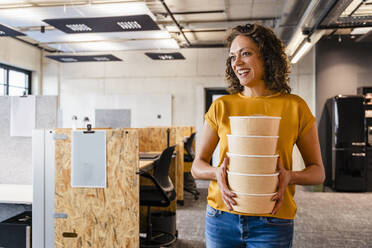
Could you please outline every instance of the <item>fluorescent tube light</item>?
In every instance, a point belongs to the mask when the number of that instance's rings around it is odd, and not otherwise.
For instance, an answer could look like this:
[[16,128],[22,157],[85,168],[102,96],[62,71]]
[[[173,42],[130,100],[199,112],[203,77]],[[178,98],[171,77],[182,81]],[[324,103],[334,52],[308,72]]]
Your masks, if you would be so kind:
[[286,52],[288,56],[290,56],[294,54],[297,48],[301,45],[302,41],[307,37],[301,33],[303,32],[296,32],[289,43],[286,48]]
[[316,30],[311,36],[311,41],[309,36],[302,45],[295,53],[291,60],[291,63],[294,64],[298,62],[301,58],[304,55],[310,50],[313,45],[314,45],[319,41],[326,31],[327,30]]
[[302,57],[305,54],[309,51],[312,46],[312,43],[308,41],[307,40],[295,54],[293,58],[291,59],[291,63],[294,64],[298,62]]

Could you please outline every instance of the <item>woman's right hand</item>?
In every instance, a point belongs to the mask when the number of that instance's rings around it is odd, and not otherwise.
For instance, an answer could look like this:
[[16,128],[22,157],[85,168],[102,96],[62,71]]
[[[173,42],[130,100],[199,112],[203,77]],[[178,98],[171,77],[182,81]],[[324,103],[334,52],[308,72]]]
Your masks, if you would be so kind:
[[222,198],[225,204],[230,211],[232,211],[232,205],[236,205],[236,201],[232,198],[236,197],[236,194],[234,193],[228,188],[227,183],[227,166],[229,161],[229,157],[225,157],[223,162],[216,170],[216,179],[220,190],[222,195]]

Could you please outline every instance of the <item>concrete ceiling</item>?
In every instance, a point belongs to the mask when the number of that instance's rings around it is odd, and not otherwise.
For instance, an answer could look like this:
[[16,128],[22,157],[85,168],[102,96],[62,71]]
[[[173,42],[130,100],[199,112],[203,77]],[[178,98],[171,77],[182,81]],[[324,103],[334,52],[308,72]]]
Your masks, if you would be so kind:
[[[330,35],[349,34],[362,26],[362,32],[352,34],[359,36],[366,35],[365,29],[372,26],[372,0],[326,0],[210,0],[206,1],[194,0],[150,0],[144,1],[122,0],[67,0],[63,1],[53,0],[2,0],[0,4],[0,23],[17,31],[23,32],[27,36],[19,36],[15,38],[52,51],[72,52],[118,50],[137,50],[176,49],[180,47],[214,47],[223,46],[226,35],[226,30],[234,26],[248,23],[257,22],[272,27],[275,31],[286,44],[290,44],[298,32],[304,38],[314,36],[322,29],[321,35]],[[114,32],[79,34],[67,34],[41,21],[50,18],[87,18],[131,15],[143,13],[149,15],[160,27],[159,31]],[[146,9],[138,10],[133,10],[129,8],[130,4],[135,5],[144,5]],[[293,45],[293,54],[299,45]],[[35,14],[29,17],[27,13]]]

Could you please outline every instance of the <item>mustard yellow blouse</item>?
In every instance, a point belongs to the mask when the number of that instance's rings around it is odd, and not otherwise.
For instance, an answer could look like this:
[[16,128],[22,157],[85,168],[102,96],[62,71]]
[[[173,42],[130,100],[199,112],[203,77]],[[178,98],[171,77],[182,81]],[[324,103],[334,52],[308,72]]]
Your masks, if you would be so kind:
[[[297,95],[278,93],[269,96],[249,97],[239,94],[227,95],[219,98],[214,101],[205,116],[205,119],[208,124],[218,135],[220,139],[220,144],[219,165],[221,164],[228,151],[228,147],[227,134],[230,134],[230,129],[229,116],[239,116],[258,115],[277,116],[281,117],[277,150],[282,163],[287,170],[292,170],[292,155],[293,147],[297,140],[311,128],[315,120],[305,101]],[[294,219],[297,208],[294,199],[295,189],[295,185],[288,185],[285,191],[283,203],[275,217],[287,219]],[[216,209],[233,213],[247,215],[255,215],[253,214],[244,214],[228,210],[223,201],[218,185],[216,181],[211,181],[209,186],[208,195],[208,204],[212,207]],[[270,214],[260,216],[274,216]]]

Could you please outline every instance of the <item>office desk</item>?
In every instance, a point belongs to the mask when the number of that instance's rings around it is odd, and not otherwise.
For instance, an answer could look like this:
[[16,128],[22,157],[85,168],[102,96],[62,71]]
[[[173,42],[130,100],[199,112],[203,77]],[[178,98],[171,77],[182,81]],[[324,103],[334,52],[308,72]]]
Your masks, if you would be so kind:
[[7,184],[0,184],[0,203],[22,204],[32,204],[33,192],[32,185],[27,185]]
[[139,169],[142,170],[151,170],[153,166],[153,162],[159,158],[161,154],[161,152],[140,152],[139,165]]
[[156,160],[151,160],[145,159],[147,160],[141,160],[140,158],[139,163],[139,169],[142,170],[148,170],[152,169],[153,165],[153,162]]

